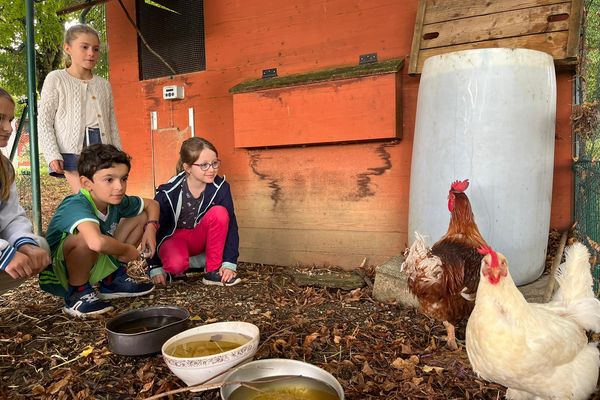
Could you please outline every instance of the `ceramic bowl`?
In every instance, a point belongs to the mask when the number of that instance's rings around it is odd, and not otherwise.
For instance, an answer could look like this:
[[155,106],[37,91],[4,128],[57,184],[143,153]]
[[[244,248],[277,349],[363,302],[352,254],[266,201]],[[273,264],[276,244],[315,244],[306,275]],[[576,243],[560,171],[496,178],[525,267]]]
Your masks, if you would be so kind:
[[[189,329],[171,338],[162,345],[162,355],[169,369],[178,377],[189,386],[197,385],[209,382],[214,383],[221,381],[225,372],[231,368],[253,357],[257,350],[258,346],[260,333],[258,327],[250,323],[235,321],[229,321],[204,325]],[[187,339],[193,336],[207,333],[238,333],[252,338],[243,345],[232,350],[212,355],[186,358],[182,357],[175,357],[167,353],[166,349],[177,342]]]
[[117,316],[108,321],[106,325],[108,337],[108,347],[113,353],[122,355],[133,356],[151,354],[160,352],[163,344],[170,338],[188,328],[190,314],[186,309],[173,306],[157,306],[127,311]]
[[228,400],[233,392],[240,387],[242,382],[248,382],[264,378],[272,378],[282,376],[299,375],[317,380],[325,383],[335,390],[340,400],[344,400],[344,394],[343,389],[335,377],[328,372],[314,365],[301,361],[286,359],[263,359],[252,361],[232,370],[224,376],[223,380],[225,383],[221,386],[220,393],[222,400]]

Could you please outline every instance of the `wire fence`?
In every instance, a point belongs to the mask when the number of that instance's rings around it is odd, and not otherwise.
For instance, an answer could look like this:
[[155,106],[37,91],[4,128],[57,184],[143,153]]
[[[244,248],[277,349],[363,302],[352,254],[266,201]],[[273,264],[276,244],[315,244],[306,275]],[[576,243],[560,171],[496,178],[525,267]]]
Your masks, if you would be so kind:
[[575,178],[574,217],[578,237],[590,250],[592,257],[592,270],[594,282],[594,291],[597,297],[600,297],[600,127],[589,127],[583,133],[576,135],[575,146],[575,160],[573,165]]

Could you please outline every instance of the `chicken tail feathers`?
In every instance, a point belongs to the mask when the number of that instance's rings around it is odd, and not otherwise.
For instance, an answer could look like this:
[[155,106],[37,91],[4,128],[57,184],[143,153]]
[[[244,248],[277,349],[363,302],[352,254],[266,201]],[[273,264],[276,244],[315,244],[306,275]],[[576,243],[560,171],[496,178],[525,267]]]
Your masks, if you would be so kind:
[[584,298],[568,304],[567,311],[569,314],[582,328],[596,332],[600,332],[600,301],[595,298]]
[[589,259],[589,250],[581,243],[575,243],[566,249],[566,261],[560,265],[555,277],[560,286],[553,297],[552,302],[559,302],[565,305],[569,314],[581,326],[586,329],[600,332],[600,301],[595,298],[592,287],[593,281]]
[[409,272],[409,270],[414,270],[418,264],[423,260],[428,257],[429,253],[429,249],[426,244],[425,240],[423,236],[417,232],[415,232],[415,239],[413,243],[409,249],[405,253],[405,260],[401,266],[401,271]]
[[594,297],[593,288],[593,279],[591,273],[591,267],[589,261],[589,252],[585,245],[581,243],[575,243],[566,249],[566,261],[560,265],[556,273],[555,278],[559,284],[559,288],[553,297],[552,301],[561,301],[567,303],[573,302],[579,299]]

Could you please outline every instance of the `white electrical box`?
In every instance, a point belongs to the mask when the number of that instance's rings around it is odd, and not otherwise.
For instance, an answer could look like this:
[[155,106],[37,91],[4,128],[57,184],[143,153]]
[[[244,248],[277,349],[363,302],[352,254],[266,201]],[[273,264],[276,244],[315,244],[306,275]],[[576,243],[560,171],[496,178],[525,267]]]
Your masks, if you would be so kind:
[[163,99],[168,100],[183,99],[184,97],[184,87],[182,86],[170,85],[168,86],[164,86],[163,89]]

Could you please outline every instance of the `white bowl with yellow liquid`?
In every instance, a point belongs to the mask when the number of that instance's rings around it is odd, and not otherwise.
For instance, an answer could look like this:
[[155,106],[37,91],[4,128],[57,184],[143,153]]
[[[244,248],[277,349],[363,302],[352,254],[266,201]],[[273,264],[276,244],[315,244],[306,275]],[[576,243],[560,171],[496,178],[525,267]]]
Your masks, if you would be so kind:
[[178,377],[189,386],[197,385],[205,383],[217,383],[222,379],[225,372],[235,366],[252,358],[257,351],[260,333],[258,327],[253,324],[239,321],[230,321],[204,325],[187,330],[174,336],[164,343],[162,347],[162,355],[169,369]]

